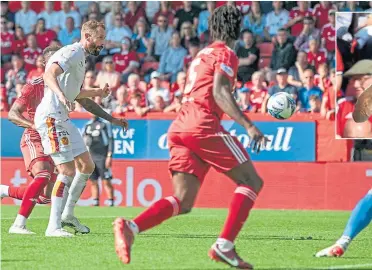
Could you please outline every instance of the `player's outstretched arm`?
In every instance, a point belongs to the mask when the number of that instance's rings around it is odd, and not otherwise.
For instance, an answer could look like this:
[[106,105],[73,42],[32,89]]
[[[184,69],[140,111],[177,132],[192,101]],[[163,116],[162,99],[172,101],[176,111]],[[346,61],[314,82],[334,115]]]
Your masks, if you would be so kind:
[[100,96],[104,98],[108,96],[110,93],[110,89],[108,84],[107,83],[103,89],[99,88],[89,88],[81,89],[79,94],[76,98],[77,102],[80,99],[90,98],[93,97]]
[[372,115],[372,85],[371,85],[360,95],[355,105],[355,107],[352,116],[355,122],[360,123],[367,121]]
[[34,123],[27,119],[23,116],[23,113],[26,109],[26,105],[22,104],[18,102],[14,102],[8,114],[8,120],[10,121],[16,125],[25,128],[34,128]]

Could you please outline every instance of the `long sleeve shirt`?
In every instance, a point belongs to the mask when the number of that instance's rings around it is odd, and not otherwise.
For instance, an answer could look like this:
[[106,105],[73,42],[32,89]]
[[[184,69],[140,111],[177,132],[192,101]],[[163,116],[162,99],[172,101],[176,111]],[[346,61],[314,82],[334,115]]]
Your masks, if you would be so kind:
[[297,52],[293,46],[290,42],[286,42],[286,43],[282,45],[283,46],[277,45],[274,49],[272,55],[270,67],[274,70],[276,70],[280,68],[284,68],[288,70],[295,63],[296,59]]

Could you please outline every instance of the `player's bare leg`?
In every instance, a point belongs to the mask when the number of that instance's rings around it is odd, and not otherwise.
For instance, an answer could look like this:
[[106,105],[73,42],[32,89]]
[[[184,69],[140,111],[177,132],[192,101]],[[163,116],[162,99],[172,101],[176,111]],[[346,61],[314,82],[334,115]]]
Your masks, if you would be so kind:
[[103,179],[102,183],[109,201],[110,201],[110,206],[114,206],[114,190],[110,180],[107,179]]
[[50,180],[51,176],[53,172],[53,167],[49,161],[41,160],[33,164],[31,172],[34,177],[30,184],[27,187],[23,195],[21,206],[14,223],[9,229],[9,233],[14,234],[35,234],[26,228],[26,224],[27,220],[33,209],[39,197]]
[[214,260],[223,262],[233,267],[241,269],[253,269],[253,266],[241,259],[236,252],[235,249],[234,241],[242,228],[252,208],[257,195],[262,188],[263,182],[257,173],[251,161],[249,160],[225,173],[230,178],[238,185],[234,193],[229,210],[222,232],[216,242],[209,251],[209,256]]
[[62,227],[67,226],[73,228],[77,232],[85,234],[89,233],[90,229],[86,226],[81,224],[74,214],[74,209],[83,191],[90,176],[94,172],[95,165],[88,151],[87,151],[75,157],[76,173],[70,187],[65,207],[64,207],[62,215]]
[[194,205],[200,186],[200,182],[197,177],[191,174],[182,173],[174,171],[172,179],[174,190],[174,195],[166,197],[156,202],[134,219],[130,221],[123,218],[118,218],[114,221],[113,225],[115,240],[115,246],[116,252],[121,261],[126,264],[130,263],[131,257],[131,247],[134,241],[134,235],[149,229],[158,225],[164,221],[176,215],[189,213]]

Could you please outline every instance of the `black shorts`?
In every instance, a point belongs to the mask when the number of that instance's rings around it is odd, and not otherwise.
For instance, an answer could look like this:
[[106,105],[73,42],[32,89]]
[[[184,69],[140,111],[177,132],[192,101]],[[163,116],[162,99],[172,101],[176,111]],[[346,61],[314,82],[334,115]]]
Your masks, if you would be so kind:
[[101,159],[99,160],[94,160],[95,166],[95,167],[94,171],[90,177],[90,179],[93,181],[97,181],[100,177],[101,179],[102,180],[111,180],[112,178],[112,173],[111,168],[107,169],[105,165],[105,159]]

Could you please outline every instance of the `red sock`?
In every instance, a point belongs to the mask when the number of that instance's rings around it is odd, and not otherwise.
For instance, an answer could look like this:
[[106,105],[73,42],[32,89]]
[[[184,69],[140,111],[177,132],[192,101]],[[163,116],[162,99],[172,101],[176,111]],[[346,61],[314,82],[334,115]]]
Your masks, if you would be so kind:
[[151,228],[174,216],[179,214],[180,204],[179,199],[173,196],[170,196],[163,198],[156,202],[138,216],[132,221],[138,226],[139,232],[141,232]]
[[39,196],[42,192],[44,188],[47,184],[50,179],[51,175],[48,171],[42,171],[37,174],[28,186],[24,194],[20,209],[18,213],[18,214],[28,218],[32,211],[36,203]]
[[248,217],[249,213],[253,206],[257,195],[249,186],[241,185],[237,187],[233,196],[228,215],[226,220],[222,231],[219,238],[223,238],[233,242],[237,236],[245,222]]
[[15,199],[22,200],[22,199],[27,188],[28,187],[21,186],[23,187],[19,187],[9,186],[8,192],[9,196],[10,197]]

